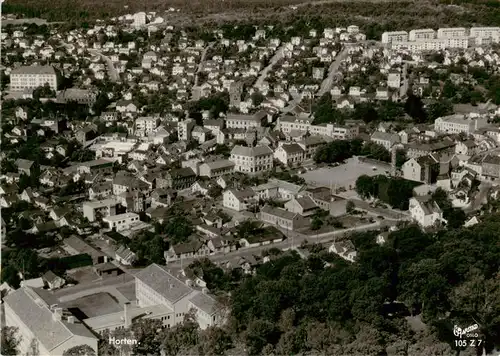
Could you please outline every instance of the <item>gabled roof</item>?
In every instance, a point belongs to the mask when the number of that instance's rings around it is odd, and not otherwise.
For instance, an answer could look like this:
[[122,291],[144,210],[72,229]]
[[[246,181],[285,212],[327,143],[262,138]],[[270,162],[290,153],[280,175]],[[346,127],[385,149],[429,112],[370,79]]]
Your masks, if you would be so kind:
[[174,303],[177,301],[190,294],[193,290],[184,283],[167,271],[166,267],[153,264],[137,273],[134,277],[162,296],[169,302]]
[[43,290],[28,288],[30,287],[24,287],[12,292],[4,298],[4,301],[22,322],[34,335],[43,346],[50,352],[74,336],[81,336],[92,339],[98,339],[84,325],[79,323],[71,324],[64,321],[56,321],[53,317],[53,313],[50,309],[50,305],[57,305],[57,301],[43,294]]
[[236,146],[232,149],[231,154],[233,154],[243,156],[254,157],[268,155],[272,155],[273,151],[267,146],[261,145],[253,147],[249,147],[241,146],[237,145],[239,146]]

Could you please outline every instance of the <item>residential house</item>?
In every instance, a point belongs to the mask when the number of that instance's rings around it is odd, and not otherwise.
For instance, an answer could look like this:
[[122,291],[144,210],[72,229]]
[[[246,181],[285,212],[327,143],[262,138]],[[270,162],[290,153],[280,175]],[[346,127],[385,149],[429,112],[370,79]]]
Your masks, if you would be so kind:
[[300,145],[296,143],[286,144],[279,145],[279,147],[275,150],[274,155],[275,158],[284,164],[289,166],[293,166],[301,164],[305,158],[305,151]]
[[392,147],[396,144],[400,142],[400,137],[398,134],[385,132],[375,131],[372,135],[370,139],[371,141],[376,143],[382,146],[388,150],[389,151],[390,151]]
[[205,176],[210,178],[214,178],[219,177],[223,175],[230,174],[234,172],[235,163],[228,160],[219,160],[215,161],[202,163],[199,167],[199,176]]
[[439,162],[431,155],[426,156],[422,156],[417,158],[412,158],[405,162],[402,167],[403,177],[404,179],[421,182],[428,184],[434,183],[439,173]]
[[58,289],[62,287],[65,283],[65,280],[49,270],[41,277],[45,285],[51,290]]
[[335,242],[330,246],[329,251],[330,253],[334,253],[338,255],[342,258],[350,262],[355,262],[357,255],[357,253],[353,244],[351,240],[345,240],[347,241]]
[[446,222],[443,218],[443,213],[441,209],[436,202],[429,196],[410,197],[409,207],[410,215],[420,226],[425,227],[430,227],[438,223]]
[[252,189],[248,188],[247,189],[241,190],[229,189],[223,192],[223,206],[226,208],[238,211],[243,211],[248,209],[254,206],[257,202],[255,193]]

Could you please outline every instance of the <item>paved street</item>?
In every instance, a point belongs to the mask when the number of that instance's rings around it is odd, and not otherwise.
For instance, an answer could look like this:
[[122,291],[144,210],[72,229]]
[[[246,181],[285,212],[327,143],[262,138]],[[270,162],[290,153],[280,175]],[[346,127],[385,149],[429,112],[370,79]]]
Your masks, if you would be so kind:
[[[259,254],[271,248],[288,249],[293,246],[299,246],[305,241],[322,244],[328,243],[354,232],[377,230],[384,226],[396,225],[395,221],[383,221],[365,225],[314,235],[306,235],[296,232],[281,230],[288,237],[283,242],[250,248],[244,248],[225,254],[210,255],[206,257],[215,263],[219,263],[233,258]],[[199,258],[191,258],[173,262],[168,264],[169,268],[179,268],[187,266],[190,262]]]
[[110,80],[110,81],[115,82],[119,81],[119,76],[118,72],[114,66],[114,65],[110,58],[106,56],[97,50],[89,49],[89,53],[90,53],[94,55],[98,55],[106,62],[108,69],[108,73]]
[[345,46],[330,65],[327,77],[323,81],[319,90],[316,96],[320,97],[331,90],[334,80],[335,76],[339,73],[338,71],[342,61],[346,59],[348,55],[348,51],[349,47]]
[[214,46],[215,42],[211,42],[203,49],[200,60],[195,77],[194,85],[195,87],[198,86],[199,77],[199,73],[203,70],[203,67],[208,50]]
[[272,68],[279,60],[283,58],[284,46],[285,45],[283,45],[278,48],[276,52],[271,59],[269,65],[267,66],[260,72],[259,76],[254,85],[255,88],[259,88],[263,83],[266,78],[268,73]]

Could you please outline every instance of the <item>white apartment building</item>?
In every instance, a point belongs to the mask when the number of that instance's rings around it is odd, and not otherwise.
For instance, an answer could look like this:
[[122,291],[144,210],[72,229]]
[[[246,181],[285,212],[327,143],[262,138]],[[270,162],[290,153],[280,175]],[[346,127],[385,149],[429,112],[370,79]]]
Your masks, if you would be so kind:
[[462,132],[469,135],[478,129],[484,127],[488,125],[487,118],[480,118],[470,119],[463,115],[456,114],[448,116],[442,117],[435,120],[434,127],[434,131],[440,133],[453,133],[457,134]]
[[133,25],[139,27],[145,25],[147,21],[147,16],[145,12],[138,12],[133,15]]
[[195,125],[195,124],[194,120],[190,119],[186,119],[186,120],[178,122],[178,139],[182,141],[189,141],[191,138],[192,131]]
[[22,287],[8,294],[3,300],[4,309],[5,325],[17,328],[16,339],[20,341],[18,348],[19,354],[27,354],[35,343],[39,355],[47,355],[60,356],[70,348],[81,345],[86,345],[93,349],[97,355],[98,343],[98,338],[84,325],[69,312],[59,307],[57,298],[41,289],[33,289],[29,287]]
[[397,42],[404,42],[408,41],[409,37],[409,36],[408,32],[404,31],[395,31],[393,32],[384,32],[382,35],[382,43],[385,44],[389,44]]
[[411,30],[409,33],[409,41],[423,41],[436,38],[436,31],[433,29],[414,29],[416,30]]
[[140,220],[138,214],[132,213],[126,213],[105,217],[101,220],[106,223],[110,229],[116,229],[116,231],[121,231],[130,229],[133,225],[137,224]]
[[140,133],[144,136],[146,136],[154,132],[154,131],[158,126],[160,120],[156,117],[140,117],[136,119],[135,124],[135,131],[136,133]]
[[253,115],[229,114],[226,119],[226,128],[234,128],[247,129],[261,127],[263,123],[264,119],[267,119],[267,114],[263,112],[259,112]]
[[330,138],[341,140],[349,140],[355,138],[359,133],[359,126],[354,126],[340,125],[328,124],[312,125],[312,119],[306,118],[300,118],[292,116],[282,116],[278,121],[277,129],[281,130],[286,135],[290,134],[293,131],[309,132],[312,135],[318,135],[332,137]]
[[95,221],[98,217],[99,214],[104,217],[111,216],[116,214],[116,205],[118,204],[118,200],[114,197],[112,198],[95,201],[87,201],[82,204],[83,211],[83,215],[91,222]]
[[437,32],[437,38],[439,39],[448,38],[465,37],[469,34],[467,34],[467,29],[464,27],[457,27],[455,28],[439,28]]
[[470,30],[470,36],[474,38],[490,38],[495,42],[499,42],[500,40],[500,27],[472,27]]
[[231,152],[230,161],[234,163],[236,172],[249,173],[251,174],[271,170],[273,166],[273,151],[267,146],[246,147],[244,146],[235,146]]
[[44,86],[45,84],[49,85],[52,90],[57,90],[58,82],[56,71],[52,66],[22,66],[12,70],[10,76],[10,88],[14,91],[21,91],[25,89],[33,89]]

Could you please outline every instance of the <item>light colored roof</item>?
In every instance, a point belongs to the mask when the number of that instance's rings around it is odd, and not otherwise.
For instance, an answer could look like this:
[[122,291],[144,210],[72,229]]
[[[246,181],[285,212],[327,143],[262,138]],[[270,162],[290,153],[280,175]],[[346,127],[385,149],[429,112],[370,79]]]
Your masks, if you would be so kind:
[[103,252],[96,249],[83,240],[77,236],[75,235],[71,235],[71,236],[63,240],[63,243],[68,246],[72,248],[80,253],[86,253],[93,257],[99,257],[104,255],[104,253]]
[[216,312],[216,309],[217,301],[213,298],[203,293],[199,293],[190,299],[190,302],[194,305],[199,309],[205,312],[210,315]]
[[156,264],[152,264],[135,275],[135,277],[150,288],[158,293],[170,302],[174,303],[192,292],[193,290],[166,270],[166,267],[160,266]]
[[202,165],[206,165],[209,168],[213,170],[213,169],[217,169],[224,168],[233,167],[235,164],[232,162],[228,160],[217,160],[219,161],[207,162]]
[[260,122],[261,120],[261,118],[257,117],[254,115],[235,114],[234,114],[229,114],[226,119],[226,120],[231,121],[229,120],[246,121],[253,121]]
[[85,326],[79,323],[71,324],[64,321],[55,321],[49,305],[44,299],[39,290],[28,288],[21,288],[12,292],[3,300],[22,322],[34,335],[45,348],[50,351],[68,340],[75,335],[78,335],[93,339],[97,339]]
[[83,202],[83,207],[85,207],[86,206],[94,209],[103,207],[110,206],[118,204],[118,202],[117,198],[114,197],[112,198],[102,200],[94,201],[89,201]]
[[54,68],[51,66],[23,66],[16,68],[11,71],[11,75],[14,74],[56,74]]
[[377,131],[373,133],[371,137],[372,140],[381,140],[395,142],[399,141],[399,135],[398,135],[394,133],[390,133]]
[[[120,326],[124,326],[125,323],[124,318],[124,312],[120,311],[115,313],[107,314],[90,318],[83,320],[86,325],[95,330],[98,330],[110,328],[114,328]],[[165,305],[155,305],[142,308],[138,307],[132,307],[132,305],[128,311],[128,314],[132,320],[144,316],[148,318],[153,318],[157,316],[161,316],[166,314],[173,313],[172,309]]]
[[123,219],[127,219],[136,217],[139,218],[139,215],[135,213],[130,212],[126,213],[116,215],[108,216],[102,219],[105,221],[111,222],[118,221]]
[[236,146],[232,149],[231,154],[233,154],[243,156],[249,156],[253,157],[267,155],[272,155],[273,151],[267,146],[262,145],[253,147],[249,147],[241,146],[237,145],[239,146]]

